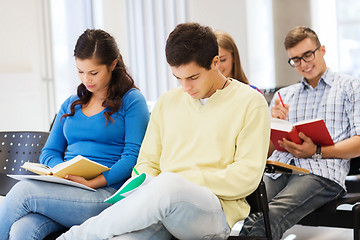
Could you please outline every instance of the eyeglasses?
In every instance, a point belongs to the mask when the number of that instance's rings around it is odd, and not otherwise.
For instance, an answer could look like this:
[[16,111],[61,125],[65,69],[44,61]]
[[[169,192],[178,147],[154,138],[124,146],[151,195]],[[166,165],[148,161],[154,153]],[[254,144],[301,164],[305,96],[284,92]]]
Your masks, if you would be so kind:
[[300,66],[301,64],[301,60],[303,60],[305,62],[309,62],[315,59],[315,52],[321,47],[319,46],[313,51],[309,51],[304,53],[301,57],[297,57],[289,58],[288,62],[290,65],[290,66],[294,68]]

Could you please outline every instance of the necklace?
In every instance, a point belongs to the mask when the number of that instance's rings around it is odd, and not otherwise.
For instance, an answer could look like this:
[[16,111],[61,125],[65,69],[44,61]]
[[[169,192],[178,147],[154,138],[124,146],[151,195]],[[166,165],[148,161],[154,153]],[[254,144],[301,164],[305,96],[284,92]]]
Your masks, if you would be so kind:
[[227,83],[228,79],[227,78],[224,84],[221,89],[221,90],[224,89],[224,88]]

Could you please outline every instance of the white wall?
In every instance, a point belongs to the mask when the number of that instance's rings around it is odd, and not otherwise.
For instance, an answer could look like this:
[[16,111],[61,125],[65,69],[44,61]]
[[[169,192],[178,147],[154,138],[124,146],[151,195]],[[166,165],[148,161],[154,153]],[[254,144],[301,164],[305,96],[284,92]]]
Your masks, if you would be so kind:
[[[49,23],[48,0],[14,0],[10,1],[0,0],[0,26],[2,30],[0,41],[0,110],[1,114],[0,123],[0,130],[48,130],[49,125],[59,106],[55,106],[52,73],[52,68],[46,65],[51,63],[51,55],[49,49],[49,34],[48,27]],[[188,21],[195,21],[213,28],[225,31],[232,35],[239,49],[244,70],[251,83],[261,88],[271,88],[277,86],[284,86],[299,81],[300,77],[287,64],[287,55],[283,47],[283,38],[288,30],[298,24],[310,25],[312,21],[311,0],[271,0],[188,0]],[[111,33],[116,39],[118,43],[126,64],[129,66],[129,45],[126,26],[127,17],[126,0],[93,0],[95,11],[94,27],[103,29]],[[71,61],[68,67],[73,67],[75,62]],[[273,38],[273,45],[265,45],[270,43]],[[73,49],[75,42],[68,48]],[[67,96],[71,93],[60,93]]]
[[0,55],[0,130],[48,130],[54,111],[52,81],[51,77],[52,73],[48,66],[51,60],[46,52],[49,48],[49,36],[46,32],[48,21],[44,21],[48,17],[46,11],[47,5],[41,0],[12,0],[12,1],[0,1],[0,26],[1,30]]
[[[0,131],[13,130],[37,130],[48,131],[51,122],[59,107],[59,103],[56,104],[52,63],[50,16],[49,0],[16,0],[6,1],[0,0],[0,27],[2,31],[0,42],[0,110],[1,114],[0,121]],[[126,15],[125,0],[109,0],[105,1],[95,0],[95,6],[101,9],[95,17],[95,27],[109,31],[116,39],[126,62],[128,57],[128,44],[126,38]],[[71,94],[76,94],[77,76],[72,74],[69,80],[69,74],[62,79],[56,81],[73,81],[72,88],[56,88],[62,101]],[[65,69],[71,69],[75,67],[74,62],[71,58],[67,66],[59,66],[61,71]],[[72,53],[75,42],[67,48]]]
[[260,88],[275,88],[275,78],[273,43],[272,12],[272,1],[264,0],[227,0],[223,1],[213,0],[188,0],[189,8],[189,21],[198,22],[211,27],[215,30],[222,30],[230,34],[233,38],[238,48],[243,69],[250,83]]
[[285,1],[281,0],[273,0],[273,12],[274,40],[275,62],[276,84],[277,87],[281,87],[289,85],[300,81],[301,77],[296,70],[290,67],[287,62],[289,58],[286,51],[285,51],[283,42],[288,31],[295,26],[302,25],[311,27],[312,20],[311,15],[311,9],[310,0],[289,0]]
[[189,13],[188,18],[190,22],[198,22],[201,24],[209,26],[214,30],[220,30],[224,31],[228,33],[232,36],[236,43],[238,47],[242,63],[245,73],[248,73],[249,66],[248,65],[248,42],[246,33],[247,31],[246,4],[246,0],[228,0],[224,1],[212,0],[189,0],[188,3],[188,7]]
[[95,16],[94,17],[94,28],[100,28],[110,33],[115,39],[117,43],[122,55],[125,62],[129,62],[129,44],[126,36],[128,35],[126,22],[127,20],[126,5],[125,0],[105,0],[107,1],[99,0],[94,0],[94,8],[98,8],[94,12]]

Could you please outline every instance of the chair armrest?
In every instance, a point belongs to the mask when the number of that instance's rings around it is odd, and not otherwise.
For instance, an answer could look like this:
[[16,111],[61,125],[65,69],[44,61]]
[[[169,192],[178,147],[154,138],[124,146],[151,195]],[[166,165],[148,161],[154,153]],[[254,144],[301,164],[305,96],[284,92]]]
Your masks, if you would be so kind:
[[347,190],[348,193],[360,193],[360,175],[350,175],[346,177],[345,183]]
[[269,159],[266,163],[265,172],[270,173],[276,173],[295,174],[309,174],[310,172],[309,170],[291,165],[276,161],[269,161]]

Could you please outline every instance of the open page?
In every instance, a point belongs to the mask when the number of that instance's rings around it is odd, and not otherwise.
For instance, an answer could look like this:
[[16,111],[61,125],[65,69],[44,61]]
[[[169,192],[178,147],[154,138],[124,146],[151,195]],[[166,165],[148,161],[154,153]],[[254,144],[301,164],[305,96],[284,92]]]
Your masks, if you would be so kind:
[[110,168],[98,163],[88,159],[80,155],[78,155],[72,159],[57,165],[51,169],[52,174],[55,176],[63,178],[68,174],[72,175],[81,176],[85,178],[86,179],[91,179],[99,175],[103,172],[109,170]]
[[36,173],[40,175],[50,174],[51,173],[51,169],[50,167],[40,163],[26,162],[21,166],[21,167],[29,171]]
[[109,203],[115,203],[128,196],[132,193],[137,190],[142,186],[148,183],[152,178],[151,176],[145,173],[136,176],[128,179],[122,186],[119,190],[110,197],[104,200],[104,202]]
[[292,130],[293,126],[291,123],[285,120],[280,119],[276,118],[271,118],[271,129],[274,129],[286,132],[290,132]]

